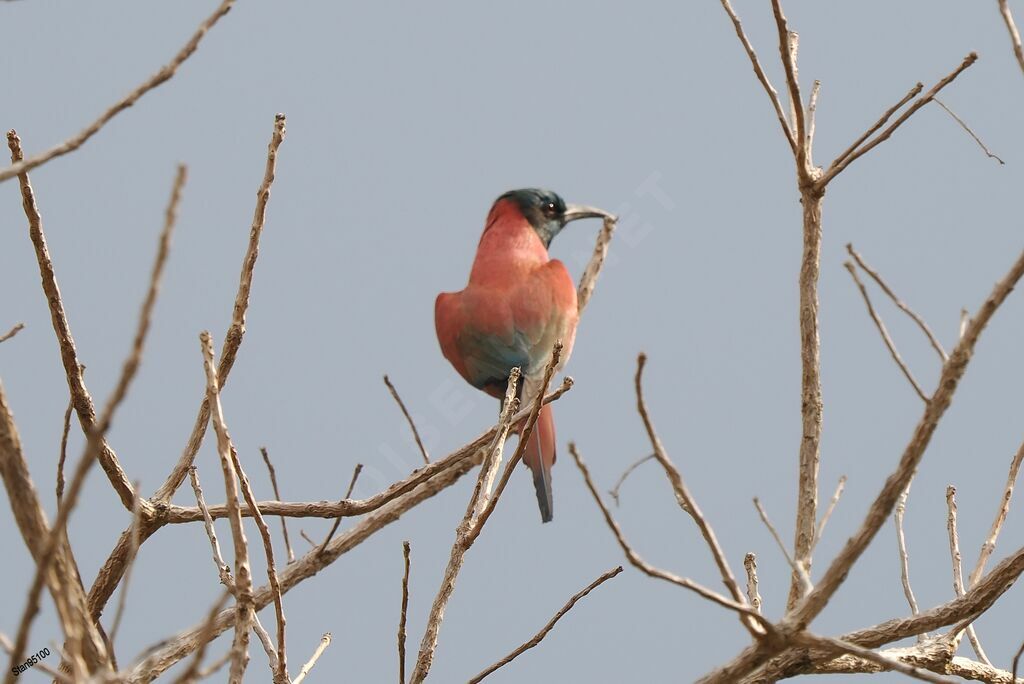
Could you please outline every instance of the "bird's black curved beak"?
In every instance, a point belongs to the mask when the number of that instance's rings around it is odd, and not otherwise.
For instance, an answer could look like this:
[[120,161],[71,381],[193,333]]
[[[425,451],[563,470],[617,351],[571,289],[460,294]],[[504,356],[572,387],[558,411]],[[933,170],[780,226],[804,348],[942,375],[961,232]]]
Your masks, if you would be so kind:
[[567,206],[563,216],[564,223],[568,223],[575,220],[589,218],[597,218],[608,219],[613,221],[618,220],[616,216],[604,210],[592,207],[580,205],[571,204]]

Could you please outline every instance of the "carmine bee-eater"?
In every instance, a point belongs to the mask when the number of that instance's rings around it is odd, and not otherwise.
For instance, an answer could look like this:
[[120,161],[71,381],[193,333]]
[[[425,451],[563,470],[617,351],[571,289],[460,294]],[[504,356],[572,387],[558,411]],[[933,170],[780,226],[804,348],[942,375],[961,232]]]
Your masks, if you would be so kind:
[[[569,272],[561,261],[549,258],[548,249],[553,238],[572,220],[611,217],[605,210],[567,204],[553,191],[532,188],[509,191],[497,198],[488,215],[466,287],[459,292],[439,294],[435,304],[435,325],[442,353],[468,383],[502,400],[512,368],[519,367],[522,373],[519,394],[522,406],[528,406],[542,389],[543,376],[556,340],[563,343],[558,369],[567,362],[572,350],[578,319],[577,292]],[[551,405],[543,406],[522,459],[532,471],[542,521],[552,520],[551,468],[555,460],[556,439]]]

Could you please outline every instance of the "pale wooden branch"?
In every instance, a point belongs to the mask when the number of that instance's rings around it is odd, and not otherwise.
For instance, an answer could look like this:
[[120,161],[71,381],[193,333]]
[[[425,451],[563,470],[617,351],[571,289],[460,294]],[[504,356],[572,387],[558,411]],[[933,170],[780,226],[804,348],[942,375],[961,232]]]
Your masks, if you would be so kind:
[[997,155],[991,152],[984,143],[965,121],[964,121],[937,97],[933,97],[933,101],[949,114],[972,138],[989,158],[993,158],[1001,165],[1005,165],[1005,161]]
[[[285,594],[295,586],[315,575],[384,527],[400,518],[404,513],[452,485],[483,460],[483,450],[493,437],[493,429],[459,451],[469,451],[467,456],[455,459],[450,465],[427,480],[419,483],[411,490],[369,514],[350,529],[336,537],[322,555],[315,547],[280,573],[281,590]],[[127,682],[151,681],[197,648],[202,625],[193,628],[168,641],[158,649],[151,653],[128,673]],[[218,614],[215,625],[215,634],[221,634],[233,625],[234,609],[227,609]],[[255,610],[261,610],[273,601],[269,586],[264,586],[254,591]]]
[[299,673],[293,681],[293,684],[300,684],[310,672],[326,649],[330,645],[332,638],[331,632],[327,632],[322,637],[316,649],[311,657],[302,667]]
[[[77,466],[66,496],[62,497],[54,523],[42,547],[42,552],[37,562],[37,573],[30,588],[16,642],[15,653],[20,657],[27,644],[28,630],[38,609],[38,603],[47,572],[59,545],[66,544],[66,527],[69,516],[76,505],[87,475],[96,459],[101,462],[119,492],[118,482],[125,476],[115,456],[106,444],[105,435],[120,404],[126,395],[140,364],[168,253],[186,173],[185,166],[179,165],[150,277],[149,286],[139,316],[131,350],[124,363],[116,385],[100,416],[96,418],[91,399],[82,381],[82,370],[78,363],[50,262],[27,175],[20,176],[24,203],[43,276],[43,288],[56,294],[50,302],[55,328],[58,333],[66,368],[73,366],[75,373],[68,373],[68,380],[87,438],[85,450]],[[138,524],[144,504],[129,483],[126,491],[134,498],[128,510],[133,511],[133,522],[129,530],[130,541],[138,541]],[[7,135],[13,157],[20,156],[20,142],[13,131]],[[125,566],[129,566],[134,556],[131,544]],[[73,583],[81,583],[76,576]]]
[[[821,648],[839,654],[847,654],[866,661],[876,664],[881,670],[898,672],[915,679],[940,684],[954,684],[956,680],[940,676],[920,667],[905,662],[897,658],[836,639],[814,635],[805,632],[796,636],[795,641],[803,645]],[[850,672],[858,670],[843,670]]]
[[[634,380],[637,403],[637,408],[652,446],[656,458],[663,469],[672,487],[679,505],[689,514],[696,524],[710,551],[723,582],[735,602],[742,605],[746,603],[746,599],[735,578],[724,553],[711,526],[707,521],[679,471],[669,457],[656,432],[644,398],[642,381],[646,358],[645,353],[639,353],[637,361],[637,369]],[[741,621],[754,638],[760,635],[754,622],[744,619],[741,615]]]
[[736,602],[685,577],[681,577],[651,565],[636,553],[626,539],[620,527],[601,498],[587,468],[574,443],[570,441],[569,449],[583,477],[587,487],[602,513],[606,522],[631,565],[647,575],[687,589],[716,604],[751,618],[767,631],[772,626],[758,612],[744,602]]
[[860,279],[852,262],[846,261],[844,266],[850,274],[861,294],[868,311],[892,357],[921,400],[927,403],[928,397],[914,377],[899,353],[884,323],[875,310],[864,284]]
[[[419,684],[425,680],[432,664],[445,611],[452,594],[466,554],[475,541],[501,495],[507,480],[503,475],[502,482],[481,511],[479,503],[485,497],[486,483],[493,481],[495,471],[499,468],[501,457],[498,452],[503,448],[506,436],[511,428],[511,417],[517,403],[515,398],[521,369],[513,368],[507,383],[506,392],[498,422],[498,430],[492,443],[485,453],[480,472],[462,519],[456,529],[455,537],[441,584],[432,603],[410,680],[411,684]],[[546,369],[543,382],[536,398],[532,401],[530,417],[520,437],[515,456],[520,458],[538,417],[542,400],[561,353],[562,343],[557,341]],[[505,476],[519,463],[514,456],[506,465]]]
[[969,325],[967,330],[944,365],[935,393],[931,397],[895,472],[891,475],[876,498],[860,528],[847,542],[813,590],[802,602],[793,615],[785,620],[802,628],[821,611],[844,580],[850,568],[871,541],[893,509],[900,494],[911,480],[938,424],[952,400],[959,382],[966,370],[976,343],[989,321],[1024,274],[1024,252],[1016,260],[1005,277],[998,282]]
[[406,659],[407,615],[409,596],[410,554],[411,552],[410,541],[403,541],[404,571],[402,582],[402,594],[400,618],[397,633],[398,663],[399,684],[405,684]]
[[744,562],[744,566],[747,577],[747,593],[748,601],[756,612],[761,613],[762,599],[758,587],[758,581],[756,561],[756,557],[754,553],[750,552],[745,555]]
[[0,343],[4,342],[12,338],[25,328],[25,323],[19,322],[14,325],[8,332],[0,336]]
[[[363,467],[363,463],[357,463],[355,467],[343,501],[350,500],[352,492],[361,472]],[[328,534],[320,545],[320,552],[322,553],[333,538],[344,516],[339,515],[335,520]]]
[[[125,611],[128,589],[130,584],[132,568],[139,549],[139,537],[138,532],[141,521],[141,507],[138,495],[137,495],[132,517],[132,542],[123,582],[121,587],[114,619],[109,634],[109,641],[111,653]],[[133,485],[134,492],[138,493],[140,482],[136,481]]]
[[975,63],[978,56],[973,52],[966,56],[960,65],[950,73],[939,81],[926,93],[914,102],[892,123],[874,137],[862,143],[842,159],[838,158],[825,172],[817,182],[820,188],[826,186],[833,178],[844,170],[853,162],[890,137],[895,131],[902,124],[921,108],[933,99],[937,93],[958,77],[961,73]]
[[319,547],[319,544],[306,534],[304,530],[300,529],[300,535],[310,546],[315,548]]
[[958,339],[962,338],[969,322],[969,313],[966,308],[962,308],[961,311],[960,320],[958,330]]
[[[42,567],[47,544],[51,537],[60,541],[52,552],[52,563],[47,562],[45,571],[39,573],[40,581],[44,581],[54,601],[63,631],[69,643],[74,669],[82,672],[102,670],[107,664],[107,655],[104,643],[89,616],[82,587],[73,578],[76,572],[74,558],[65,535],[53,535],[30,475],[17,430],[2,384],[0,384],[0,472],[15,521],[23,539],[38,568]],[[20,640],[12,650],[10,664],[4,679],[5,684],[13,683],[14,673],[10,668],[21,662],[27,645],[28,625],[38,609],[38,593],[34,601],[30,600],[26,603],[27,620],[24,616],[19,626]]]
[[778,33],[779,49],[782,64],[784,68],[791,105],[791,111],[794,129],[792,133],[796,143],[795,155],[799,174],[806,171],[806,125],[798,79],[797,62],[796,58],[798,39],[797,34],[788,29],[787,21],[783,13],[780,0],[772,0],[772,7]]
[[[270,459],[267,447],[260,447],[261,454],[267,468],[273,491],[276,499],[281,499],[276,476],[276,471]],[[289,563],[294,562],[295,558],[293,550],[290,541],[285,516],[279,516],[282,529],[283,538]]]
[[1007,517],[1016,482],[1024,457],[1024,442],[1022,442],[1011,461],[1007,479],[1001,499],[999,508],[980,551],[978,559],[969,579],[969,584],[972,588],[977,585],[984,571],[985,566],[994,551],[1001,529]]
[[[893,291],[875,269],[866,263],[861,254],[856,251],[851,243],[847,243],[846,248],[849,255],[856,261],[857,265],[867,273],[893,302],[896,306],[913,320],[928,339],[930,344],[944,364],[948,359],[948,355],[943,347],[922,317],[915,312],[901,299]],[[964,310],[961,325],[961,338],[966,325],[966,310]]]
[[816,111],[821,85],[820,80],[815,80],[813,84],[806,112],[807,130],[804,146],[805,146],[808,165],[813,167],[813,146],[816,129]]
[[167,64],[123,98],[111,106],[98,118],[77,134],[61,143],[41,153],[25,159],[12,160],[12,165],[0,170],[0,182],[5,181],[17,175],[23,174],[55,158],[72,152],[79,148],[118,114],[133,105],[144,95],[173,77],[181,65],[195,52],[204,36],[232,7],[234,0],[224,0],[212,14],[202,22],[190,39]]
[[[963,596],[965,591],[962,573],[961,552],[960,554],[957,520],[957,509],[954,485],[948,485],[946,490],[947,512],[947,528],[952,566],[953,588],[956,596]],[[981,645],[973,625],[973,624],[967,626],[966,632],[973,649],[981,662],[988,666],[992,664]],[[954,652],[962,636],[962,632],[952,633],[947,637],[953,645]]]
[[[383,491],[366,499],[302,502],[258,501],[259,508],[264,514],[303,518],[315,517],[320,518],[350,517],[371,512],[402,496],[421,484],[473,456],[492,441],[496,430],[492,427],[474,440],[451,454],[416,470],[406,478],[391,485]],[[164,508],[161,520],[164,524],[178,524],[202,521],[202,512],[196,507],[186,507],[169,504]],[[571,389],[573,382],[571,377],[564,377],[561,386],[544,396],[544,405],[556,400]],[[513,430],[529,418],[531,406],[517,412],[512,418]],[[225,505],[214,505],[209,510],[214,519],[227,517]],[[252,516],[252,511],[242,502],[240,509],[243,517]]]
[[411,429],[416,443],[425,464],[430,464],[430,459],[428,453],[421,439],[417,428],[403,401],[386,373],[385,373],[383,380],[389,391],[399,407]]
[[233,595],[235,592],[235,584],[230,568],[224,560],[220,548],[213,521],[206,504],[198,477],[197,468],[193,465],[189,469],[191,484],[199,507],[203,514],[204,526],[211,545],[212,557],[218,572],[220,581]]
[[73,397],[69,397],[68,404],[64,415],[60,448],[60,452],[57,466],[56,485],[56,497],[58,504],[61,502],[65,486],[64,468],[66,460],[68,440],[69,440],[71,416],[74,410],[74,402]]
[[[221,387],[225,385],[245,333],[245,318],[259,245],[266,218],[266,208],[275,174],[278,150],[286,135],[286,117],[279,113],[275,118],[263,179],[257,193],[257,201],[232,313],[232,320],[222,345],[217,378]],[[188,469],[201,445],[210,421],[209,405],[204,391],[196,420],[184,451],[168,477],[151,498],[152,504],[144,500],[143,520],[140,541],[144,542],[169,521],[162,515],[158,517],[153,510],[157,505],[163,511],[188,474]],[[103,609],[123,575],[130,538],[130,530],[125,530],[100,570],[89,592],[89,605],[94,618],[98,619]],[[196,520],[202,519],[200,511],[195,508]]]
[[542,629],[529,640],[498,661],[476,675],[469,680],[468,684],[477,684],[495,671],[508,664],[526,651],[538,645],[553,628],[562,617],[573,608],[576,603],[600,585],[616,576],[622,572],[622,566],[618,566],[603,574],[590,584],[571,598],[545,625]]
[[836,157],[831,164],[829,168],[834,168],[849,157],[855,151],[872,135],[882,128],[894,114],[908,102],[921,93],[924,87],[922,82],[918,82],[895,104],[886,110],[877,121],[860,136],[846,149]]
[[822,537],[826,526],[841,497],[844,490],[847,479],[847,475],[841,475],[838,481],[836,489],[829,503],[818,524],[812,546],[812,552]]
[[[901,492],[895,508],[894,517],[901,572],[901,582],[906,599],[913,615],[919,615],[919,607],[911,586],[909,574],[909,555],[907,551],[903,522],[906,508],[906,504],[910,490],[910,483],[908,482],[907,487]],[[928,636],[924,634],[918,636]]]
[[745,33],[739,18],[728,0],[721,0],[722,5],[733,24],[736,34],[748,56],[756,76],[764,88],[773,106],[780,125],[794,155],[797,155],[798,143],[785,114],[778,93],[771,83],[764,71],[753,47]]
[[802,586],[802,594],[805,594],[813,588],[813,584],[805,568],[797,564],[790,554],[760,501],[758,497],[753,497],[753,503],[761,520],[773,538],[787,563],[795,574],[801,578]]
[[578,315],[581,315],[593,294],[598,277],[605,261],[613,234],[617,224],[617,217],[606,216],[603,221],[602,228],[598,235],[593,253],[590,260],[584,270],[577,288],[577,303]]
[[629,466],[622,474],[616,482],[612,489],[609,490],[609,494],[615,502],[617,507],[620,503],[619,494],[619,490],[631,473],[644,463],[651,460],[655,460],[656,456],[652,453],[640,459]]
[[[270,531],[265,519],[260,512],[248,478],[242,466],[236,448],[230,447],[229,452],[231,461],[245,500],[254,513],[253,518],[259,531],[265,549],[268,582],[274,597],[277,637],[276,662],[271,659],[274,684],[290,684],[287,670],[286,639],[285,631],[286,619],[283,609],[283,601],[276,569],[276,563]],[[253,618],[258,621],[258,617],[254,613]],[[212,352],[212,344],[207,348]]]
[[[96,411],[91,397],[85,386],[80,365],[64,307],[42,225],[42,220],[31,183],[27,173],[20,173],[19,178],[23,208],[29,224],[29,236],[33,244],[40,273],[42,287],[47,300],[54,330],[56,334],[71,396],[84,433],[88,436],[96,427]],[[101,438],[99,460],[126,510],[131,511],[135,498],[129,481],[112,449]],[[20,139],[15,130],[6,133],[12,161],[18,164],[23,158]]]
[[[1012,681],[1016,682],[1019,663],[1021,658],[1024,653],[1024,641],[1021,645],[1017,651],[1012,661],[1012,668],[1011,672],[1012,676]],[[1019,38],[1017,43],[1019,46]]]
[[248,648],[249,631],[253,622],[254,612],[252,585],[248,556],[248,545],[238,505],[238,484],[232,464],[231,453],[233,448],[221,408],[217,373],[210,334],[205,330],[200,336],[206,379],[207,401],[210,407],[210,417],[217,439],[217,449],[222,468],[235,556],[235,634],[232,646],[232,659],[229,677],[230,684],[240,684],[249,660]]
[[1024,72],[1024,48],[1022,48],[1022,40],[1009,7],[1008,0],[998,0],[1000,11],[1006,25],[1012,43],[1015,56],[1023,74]]

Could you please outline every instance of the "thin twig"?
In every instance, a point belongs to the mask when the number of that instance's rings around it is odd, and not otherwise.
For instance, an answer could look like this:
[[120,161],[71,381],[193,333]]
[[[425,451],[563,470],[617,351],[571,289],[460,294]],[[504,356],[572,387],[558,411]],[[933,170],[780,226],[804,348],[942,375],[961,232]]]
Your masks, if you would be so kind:
[[820,80],[815,80],[813,84],[811,94],[808,103],[806,115],[807,126],[807,130],[805,146],[808,164],[813,166],[813,144],[816,131],[816,114],[817,104],[821,86]]
[[600,585],[616,576],[622,572],[622,565],[606,572],[582,590],[573,596],[545,625],[537,634],[497,662],[487,668],[469,680],[468,684],[477,684],[495,671],[506,665],[526,651],[538,645],[553,628],[562,617],[573,608],[576,603]]
[[[948,355],[923,318],[915,312],[902,300],[894,292],[881,277],[878,272],[866,263],[862,256],[853,247],[852,243],[847,243],[846,248],[848,253],[856,262],[879,286],[898,308],[910,317],[927,337],[932,347],[944,364],[948,359]],[[966,324],[962,317],[961,332]]]
[[[57,297],[50,304],[66,367],[69,362],[76,371],[67,375],[73,395],[85,402],[79,408],[79,416],[87,432],[87,442],[70,484],[66,497],[62,497],[54,523],[37,559],[37,572],[29,592],[15,644],[15,659],[20,658],[27,645],[28,630],[38,610],[38,603],[44,580],[61,540],[66,538],[67,521],[76,504],[91,466],[98,460],[103,464],[119,492],[118,484],[125,475],[112,451],[106,445],[105,435],[138,370],[144,349],[176,219],[177,209],[186,176],[185,167],[180,164],[165,215],[165,221],[151,272],[148,290],[140,311],[131,350],[124,362],[117,383],[97,420],[93,411],[91,399],[82,381],[82,372],[78,363],[55,281],[52,270],[27,174],[21,176],[24,201],[44,277],[44,290],[52,287]],[[128,509],[140,514],[144,505],[129,482],[124,489],[134,499]],[[13,132],[8,135],[13,157],[20,156],[20,142]],[[133,523],[129,532],[130,538],[138,534],[137,515],[133,515]]]
[[[46,297],[51,317],[52,326],[56,335],[71,398],[74,404],[84,433],[88,436],[96,429],[96,417],[95,406],[83,380],[81,366],[70,329],[43,229],[42,220],[32,185],[27,173],[20,173],[19,178],[23,209],[29,224],[29,236],[33,246],[40,273],[42,288]],[[126,510],[131,511],[135,501],[130,482],[113,451],[101,434],[98,457],[103,468]],[[14,129],[6,133],[12,161],[18,163],[23,159],[21,140]],[[143,503],[144,508],[150,508],[148,502]]]
[[400,618],[397,634],[397,640],[399,667],[399,684],[405,684],[406,652],[406,640],[407,632],[406,627],[409,596],[410,553],[411,549],[409,541],[403,541],[404,571],[402,582],[402,594]]
[[862,647],[836,639],[814,635],[804,632],[796,636],[795,640],[805,645],[825,648],[841,654],[848,654],[879,665],[885,670],[892,670],[919,680],[941,684],[955,684],[955,680],[934,674],[926,670]]
[[230,568],[224,560],[221,552],[212,517],[209,512],[198,477],[197,469],[194,465],[189,468],[190,481],[199,507],[203,514],[204,526],[211,545],[212,557],[218,572],[220,581],[233,595],[235,591],[235,585]]
[[292,684],[300,684],[310,672],[326,649],[330,645],[332,638],[331,632],[328,632],[323,635],[319,644],[311,657],[302,667],[299,673],[294,680]]
[[622,474],[616,482],[613,488],[609,490],[609,494],[615,502],[616,506],[620,505],[619,492],[621,487],[630,474],[645,462],[656,459],[656,455],[652,453],[640,459],[629,466]]
[[756,557],[754,553],[750,552],[745,555],[743,564],[747,575],[747,597],[754,610],[761,613],[762,599],[759,593],[759,583],[757,573]]
[[[919,615],[919,608],[911,586],[909,575],[909,556],[907,550],[903,524],[908,496],[910,491],[910,482],[901,493],[895,507],[894,519],[901,570],[901,580],[905,596],[913,616]],[[923,633],[922,638],[928,636]]]
[[[355,467],[345,496],[342,500],[350,500],[352,492],[364,465],[358,462]],[[328,534],[320,546],[320,553],[323,553],[334,536],[344,516],[338,516],[335,520]]]
[[617,217],[604,217],[602,228],[597,237],[593,253],[582,275],[577,288],[577,313],[581,316],[594,291],[598,277],[605,261],[613,234],[617,225]]
[[753,497],[753,503],[758,513],[760,518],[770,533],[791,569],[800,577],[804,588],[804,595],[814,587],[805,568],[798,564],[789,553],[785,545],[776,529],[772,523],[758,497]]
[[960,314],[960,321],[958,331],[958,340],[962,338],[966,330],[967,326],[969,322],[969,313],[966,308],[962,308]]
[[870,140],[857,147],[843,159],[837,159],[817,182],[819,187],[825,187],[833,178],[844,170],[854,161],[868,152],[891,136],[897,128],[901,125],[922,107],[932,100],[938,92],[954,80],[965,70],[975,63],[978,57],[976,53],[972,52],[967,55],[959,66],[939,81],[926,93],[918,99],[891,124]]
[[25,328],[25,323],[19,322],[14,325],[8,332],[0,336],[0,343],[4,342],[12,338]]
[[269,586],[273,592],[277,630],[277,639],[276,662],[271,661],[274,684],[289,684],[286,649],[286,619],[283,609],[283,599],[276,569],[276,562],[269,528],[264,517],[260,512],[248,478],[242,466],[236,448],[230,448],[230,457],[244,497],[249,506],[253,511],[253,517],[262,539],[266,557],[266,568]]
[[414,421],[397,391],[386,373],[382,379],[398,405],[411,429],[416,443],[425,464],[430,464],[430,459],[428,453],[421,439]]
[[936,96],[932,100],[948,113],[974,140],[985,153],[989,157],[995,159],[999,164],[1004,165],[1005,163],[1000,157],[990,151],[987,147],[968,125],[956,114],[940,100]]
[[838,503],[844,490],[847,479],[847,475],[842,475],[838,481],[836,489],[826,509],[819,522],[812,547],[812,552],[821,539],[827,523]]
[[626,539],[620,527],[601,498],[587,468],[574,443],[570,442],[568,447],[583,477],[587,487],[602,513],[606,523],[611,530],[626,557],[632,565],[649,576],[666,581],[694,592],[706,599],[735,612],[750,617],[767,631],[772,626],[760,614],[747,604],[734,601],[687,578],[678,576],[649,564],[635,552]]
[[[646,354],[640,353],[637,359],[637,368],[634,381],[638,412],[644,425],[656,458],[670,481],[678,503],[694,520],[712,556],[723,582],[736,603],[745,604],[746,599],[737,582],[714,532],[687,486],[681,474],[669,457],[657,434],[645,401],[643,390],[643,373],[646,363]],[[754,638],[758,637],[759,633],[754,622],[746,620],[741,615],[741,622]]]
[[[132,524],[132,538],[131,547],[123,581],[121,585],[120,593],[113,623],[109,633],[109,641],[112,651],[123,616],[126,604],[126,600],[131,577],[131,573],[139,546],[139,527],[141,523],[141,507],[138,495],[136,493],[136,504],[133,511]],[[137,480],[134,484],[134,490],[138,494],[140,484]]]
[[922,92],[924,83],[918,82],[895,104],[886,110],[877,121],[860,136],[845,150],[837,156],[830,166],[830,169],[835,167],[845,160],[862,144],[873,134],[879,130],[886,124],[893,114],[900,109],[908,102]]
[[977,561],[969,579],[970,587],[976,586],[980,580],[986,564],[994,551],[1001,529],[1007,517],[1016,482],[1024,457],[1024,442],[1022,442],[1011,461],[1004,490],[1000,501],[1000,505],[981,550]]
[[[947,528],[952,566],[953,588],[956,596],[961,597],[966,593],[963,580],[957,521],[957,506],[955,496],[956,491],[954,485],[948,485],[946,490],[947,512]],[[983,649],[973,625],[968,625],[966,630],[970,642],[979,660],[987,666],[993,666]],[[954,645],[954,650],[959,643],[962,633],[951,633],[948,638]]]
[[797,67],[797,42],[798,38],[796,32],[790,31],[779,0],[772,0],[772,6],[778,34],[780,58],[784,68],[790,99],[794,130],[793,135],[796,142],[795,155],[799,172],[803,173],[806,167],[806,149],[805,145],[806,133],[802,98],[799,87]]
[[1008,0],[999,0],[999,7],[1011,39],[1015,56],[1022,71],[1024,74],[1024,51],[1020,34],[1015,24],[1014,19],[1009,7]]
[[304,530],[300,529],[300,535],[311,547],[315,548],[319,548],[319,543],[315,541],[306,534]]
[[57,466],[56,487],[56,498],[59,505],[63,497],[65,486],[64,467],[66,462],[68,439],[69,441],[71,415],[74,409],[74,401],[72,397],[69,397],[68,404],[64,415],[60,448],[60,453]]
[[798,143],[785,114],[778,93],[769,80],[761,65],[754,49],[745,33],[739,18],[728,0],[721,0],[722,5],[732,21],[736,34],[748,56],[756,76],[764,88],[773,106],[780,125],[794,155],[797,155]]
[[[1017,651],[1012,661],[1011,677],[1012,677],[1011,681],[1016,681],[1019,664],[1021,658],[1024,653],[1024,644],[1023,642]],[[1020,46],[1019,37],[1018,39],[1017,45]]]
[[[267,448],[264,446],[259,449],[268,471],[275,497],[277,500],[281,500],[280,494],[277,482],[275,469],[270,459]],[[294,562],[295,558],[289,537],[286,522],[285,516],[279,516],[282,528],[283,538],[286,547],[286,551],[288,558],[288,563]]]
[[204,330],[200,336],[206,377],[207,399],[210,409],[210,417],[217,439],[217,448],[224,478],[226,497],[235,555],[235,633],[232,645],[232,659],[229,677],[230,684],[240,684],[249,660],[248,646],[250,629],[253,622],[254,612],[252,585],[248,556],[248,545],[238,506],[238,484],[231,460],[232,443],[224,420],[219,397],[219,387],[210,333]]
[[232,7],[234,0],[224,0],[212,14],[199,27],[189,40],[167,64],[123,98],[111,106],[98,118],[77,134],[61,143],[41,153],[23,160],[18,160],[10,166],[0,170],[0,182],[25,173],[55,158],[69,153],[79,148],[118,114],[136,103],[143,95],[172,78],[182,64],[195,52],[204,36]]
[[860,279],[852,262],[846,261],[844,266],[850,274],[859,290],[866,305],[868,311],[893,359],[897,364],[921,400],[927,402],[928,398],[900,355],[882,320],[875,310],[864,284]]

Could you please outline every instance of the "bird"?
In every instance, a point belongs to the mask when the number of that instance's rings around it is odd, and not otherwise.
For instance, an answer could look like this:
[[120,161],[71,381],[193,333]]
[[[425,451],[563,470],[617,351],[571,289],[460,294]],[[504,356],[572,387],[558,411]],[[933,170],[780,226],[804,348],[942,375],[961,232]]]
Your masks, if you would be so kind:
[[[614,218],[607,211],[587,206],[566,204],[559,195],[547,189],[527,188],[507,191],[495,200],[487,216],[466,287],[460,291],[439,293],[435,302],[435,327],[442,354],[468,383],[494,397],[504,399],[511,370],[518,367],[523,375],[517,391],[522,405],[529,405],[543,389],[544,374],[556,342],[561,341],[562,349],[556,373],[570,359],[579,318],[576,287],[564,263],[549,256],[551,242],[569,222],[587,218]],[[551,469],[556,457],[555,428],[551,404],[543,406],[523,455],[523,462],[531,469],[542,523],[553,519]]]

